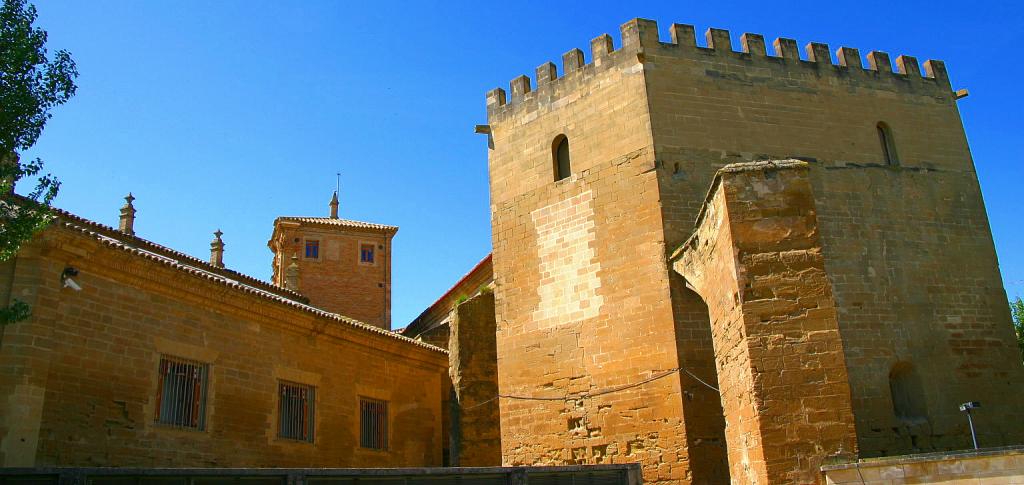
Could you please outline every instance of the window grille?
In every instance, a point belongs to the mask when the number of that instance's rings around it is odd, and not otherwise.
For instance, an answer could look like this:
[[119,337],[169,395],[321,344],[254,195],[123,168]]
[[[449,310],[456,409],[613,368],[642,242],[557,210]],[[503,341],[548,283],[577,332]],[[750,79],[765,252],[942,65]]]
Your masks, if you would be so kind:
[[314,442],[315,400],[315,388],[312,386],[281,381],[279,385],[279,437],[283,438],[310,442]]
[[360,444],[362,448],[378,450],[388,450],[388,402],[384,401],[366,398],[360,398]]
[[374,263],[374,244],[362,244],[360,251],[360,262],[365,263]]
[[174,357],[162,356],[160,362],[155,422],[179,428],[205,430],[205,410],[209,365],[204,363],[192,360]]
[[305,257],[308,259],[318,259],[319,249],[319,240],[307,240],[305,243]]

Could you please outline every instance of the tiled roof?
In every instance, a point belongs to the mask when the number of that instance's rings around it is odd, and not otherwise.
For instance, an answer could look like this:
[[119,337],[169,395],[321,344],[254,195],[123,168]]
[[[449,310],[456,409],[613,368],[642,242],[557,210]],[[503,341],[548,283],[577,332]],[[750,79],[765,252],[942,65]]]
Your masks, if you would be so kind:
[[275,224],[280,221],[290,221],[304,223],[332,226],[339,226],[360,229],[366,229],[393,233],[398,231],[398,226],[385,225],[345,219],[324,217],[296,217],[287,216],[283,217],[279,217],[275,220]]
[[81,217],[66,211],[54,208],[54,212],[58,217],[56,223],[65,228],[95,239],[105,245],[170,267],[196,277],[221,284],[229,288],[289,306],[298,310],[337,322],[362,331],[382,335],[434,351],[446,353],[445,350],[351,318],[325,311],[307,304],[308,300],[300,294],[234,271],[216,267],[196,258],[138,237],[125,234],[112,228]]
[[104,225],[58,208],[52,208],[55,214],[60,218],[83,227],[98,234],[121,242],[127,246],[136,248],[164,256],[189,266],[200,268],[204,271],[239,281],[272,293],[304,303],[308,302],[308,298],[299,293],[247,275],[225,268],[213,266],[208,262],[192,256],[158,244],[140,237],[126,234],[112,227]]
[[[469,280],[478,272],[482,270],[485,266],[491,263],[493,254],[494,253],[490,253],[481,260],[467,273],[461,278],[430,306],[426,309],[407,326],[397,331],[405,335],[419,335],[440,325],[436,322],[432,325],[425,327],[426,316],[436,307],[444,302],[446,298],[453,294],[463,283]],[[493,268],[492,273],[491,280],[493,280]]]

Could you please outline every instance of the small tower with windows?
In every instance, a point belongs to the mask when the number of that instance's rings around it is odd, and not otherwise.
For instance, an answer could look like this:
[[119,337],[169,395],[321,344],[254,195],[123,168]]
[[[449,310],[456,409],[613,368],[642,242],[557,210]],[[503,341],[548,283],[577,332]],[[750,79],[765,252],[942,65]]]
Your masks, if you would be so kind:
[[310,305],[386,329],[390,329],[391,319],[391,243],[399,227],[338,218],[338,193],[334,192],[331,200],[329,217],[309,217],[287,216],[275,218],[273,234],[267,244],[274,254],[272,283],[297,291],[310,299]]

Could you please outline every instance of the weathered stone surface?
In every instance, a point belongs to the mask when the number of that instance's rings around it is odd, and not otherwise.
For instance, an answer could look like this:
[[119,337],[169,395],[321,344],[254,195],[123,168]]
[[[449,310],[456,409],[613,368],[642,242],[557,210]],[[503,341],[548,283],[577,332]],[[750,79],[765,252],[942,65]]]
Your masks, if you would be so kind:
[[[134,251],[140,242],[118,247],[112,228],[99,237],[59,221],[21,249],[16,259],[2,264],[0,296],[13,295],[33,306],[31,320],[0,328],[0,466],[270,467],[350,467],[440,466],[442,462],[442,387],[447,393],[445,352],[364,324],[350,323],[263,290],[241,288],[211,276],[214,270],[201,261],[185,261],[201,269],[190,272],[166,259]],[[205,431],[175,429],[155,422],[161,355],[198,360],[209,365]],[[314,443],[278,438],[279,384],[282,380],[316,387]],[[359,397],[389,401],[389,449],[381,451],[360,448]],[[62,287],[62,271],[74,266],[81,292]]]
[[674,257],[674,268],[708,302],[725,420],[732,477],[742,483],[818,483],[823,458],[843,451],[855,452],[856,443],[847,372],[834,304],[818,236],[814,200],[805,162],[783,161],[728,165],[716,175],[708,203],[701,212],[695,232]]
[[1001,484],[1013,484],[1024,483],[1024,447],[1011,447],[943,453],[922,454],[865,460],[850,463],[827,465],[823,467],[826,484],[886,485],[909,484],[943,484],[948,485]]
[[459,302],[475,296],[485,291],[493,291],[493,276],[492,257],[489,253],[475,266],[430,306],[399,332],[406,336],[446,349],[449,343],[449,330],[450,322],[454,316],[453,310]]
[[496,327],[494,317],[494,294],[488,290],[458,305],[453,311],[454,317],[451,322],[449,350],[450,354],[450,373],[454,394],[452,402],[450,461],[452,466],[499,466],[501,461],[500,426],[497,376]]
[[[639,18],[623,25],[619,50],[598,49],[597,60],[533,90],[518,90],[507,104],[493,93],[487,105],[492,141],[489,157],[500,385],[503,394],[565,398],[561,401],[502,400],[502,453],[507,464],[548,464],[602,459],[642,461],[646,482],[721,483],[721,475],[695,464],[697,445],[720,435],[707,424],[720,419],[689,375],[591,398],[587,393],[639,382],[660,370],[684,366],[711,373],[709,362],[736,361],[747,351],[791,342],[812,355],[825,352],[845,360],[854,429],[838,416],[814,416],[822,422],[844,423],[824,431],[815,426],[791,430],[808,443],[848,443],[834,431],[845,428],[863,457],[968,446],[970,438],[956,405],[970,399],[985,401],[992,425],[980,430],[984,442],[996,445],[1024,440],[1024,389],[1012,383],[1024,381],[981,194],[947,74],[941,61],[926,61],[923,77],[908,56],[894,73],[886,53],[872,53],[866,70],[854,50],[843,48],[837,67],[823,44],[811,44],[812,60],[802,61],[795,40],[778,38],[774,55],[765,55],[761,36],[744,35],[744,52],[732,51],[725,31],[712,30],[708,48],[696,46],[691,26],[672,25],[673,43],[659,42],[657,24]],[[797,327],[710,352],[709,337],[698,332],[701,306],[671,275],[665,257],[690,237],[699,210],[713,202],[705,197],[717,171],[730,163],[794,158],[808,161],[814,219],[783,212],[795,202],[783,198],[759,209],[763,216],[735,226],[746,245],[747,260],[728,262],[725,243],[719,265],[739,265],[766,276],[725,282],[738,289],[705,302],[711,311],[733,305],[765,317],[767,326],[804,322]],[[593,225],[579,269],[590,283],[553,293],[565,303],[565,313],[545,313],[539,289],[555,280],[540,249],[544,241],[533,211],[570,204]],[[908,418],[895,409],[890,375],[908,366],[914,370],[919,414]],[[555,182],[552,141],[565,135],[571,149],[572,177]],[[754,425],[737,459],[777,469],[762,453],[774,443],[755,441]],[[770,355],[758,364],[786,373],[802,363],[797,355]],[[808,386],[832,382],[834,371],[808,370]],[[737,371],[716,380],[753,386],[751,374]],[[895,151],[888,161],[878,135],[883,122]],[[784,467],[767,473],[774,484],[793,479]],[[796,245],[785,251],[759,252],[780,239]],[[598,296],[601,305],[596,314],[578,311]],[[560,244],[576,240],[569,223]],[[755,189],[751,204],[768,204]],[[845,405],[829,398],[815,406]],[[758,409],[749,407],[745,418],[756,419]]]

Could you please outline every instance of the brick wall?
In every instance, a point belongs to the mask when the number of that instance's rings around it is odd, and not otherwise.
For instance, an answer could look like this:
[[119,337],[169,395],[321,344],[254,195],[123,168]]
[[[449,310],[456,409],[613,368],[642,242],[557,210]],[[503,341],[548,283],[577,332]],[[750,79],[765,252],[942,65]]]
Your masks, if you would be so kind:
[[[311,223],[296,223],[280,222],[276,224],[270,247],[275,251],[274,270],[274,281],[283,287],[285,284],[283,268],[287,268],[291,263],[291,255],[297,255],[298,275],[298,291],[309,298],[312,305],[386,329],[391,327],[390,305],[391,285],[391,234],[379,231],[358,230],[351,228]],[[375,249],[375,263],[369,264],[360,262],[360,244],[372,244]],[[305,258],[305,243],[308,239],[319,241],[319,259]]]
[[[0,359],[0,461],[5,466],[381,467],[441,465],[442,457],[441,394],[448,357],[441,351],[367,327],[225,285],[140,256],[69,229],[53,226],[24,248],[16,260],[12,293],[34,306],[31,320],[4,328]],[[210,365],[206,431],[172,430],[154,422],[160,355],[197,359]],[[278,381],[283,380],[316,386],[315,443],[298,442],[277,438]],[[389,401],[390,448],[384,452],[359,448],[359,396]],[[67,265],[79,269],[80,292],[61,288],[60,274]]]

